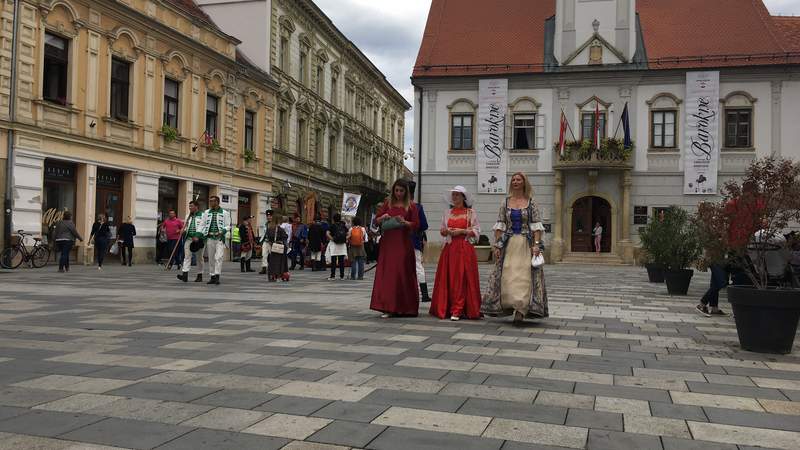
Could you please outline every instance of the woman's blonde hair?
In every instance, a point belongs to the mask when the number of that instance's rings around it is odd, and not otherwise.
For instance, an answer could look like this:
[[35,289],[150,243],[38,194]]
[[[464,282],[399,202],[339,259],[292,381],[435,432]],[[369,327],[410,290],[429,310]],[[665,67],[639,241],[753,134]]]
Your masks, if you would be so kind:
[[533,189],[530,183],[528,177],[524,173],[520,172],[515,172],[510,179],[508,192],[511,194],[513,190],[512,185],[513,178],[516,176],[520,176],[523,180],[523,196],[528,199],[532,198],[533,194]]

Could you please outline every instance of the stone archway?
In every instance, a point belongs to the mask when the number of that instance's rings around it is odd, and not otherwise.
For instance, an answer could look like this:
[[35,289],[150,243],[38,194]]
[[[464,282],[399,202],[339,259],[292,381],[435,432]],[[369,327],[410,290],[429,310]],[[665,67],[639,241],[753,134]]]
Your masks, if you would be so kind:
[[576,199],[571,208],[570,232],[571,230],[570,251],[576,253],[591,252],[595,251],[592,233],[595,224],[599,221],[603,229],[601,244],[601,253],[612,253],[612,246],[613,213],[611,204],[603,198],[595,196],[586,196]]

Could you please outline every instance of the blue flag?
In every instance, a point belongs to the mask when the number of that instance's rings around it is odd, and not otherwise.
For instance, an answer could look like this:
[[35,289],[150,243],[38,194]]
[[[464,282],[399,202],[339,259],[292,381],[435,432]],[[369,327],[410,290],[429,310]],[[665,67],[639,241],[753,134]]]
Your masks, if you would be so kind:
[[630,128],[630,121],[628,107],[628,103],[626,102],[621,118],[624,134],[624,148],[627,149],[632,147],[631,135]]

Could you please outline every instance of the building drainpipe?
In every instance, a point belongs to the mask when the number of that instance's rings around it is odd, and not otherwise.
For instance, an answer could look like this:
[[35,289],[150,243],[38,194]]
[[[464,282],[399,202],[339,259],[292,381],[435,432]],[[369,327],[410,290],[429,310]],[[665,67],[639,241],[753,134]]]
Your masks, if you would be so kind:
[[417,176],[418,180],[416,189],[417,193],[417,202],[421,204],[422,190],[422,134],[423,126],[422,128],[423,112],[423,88],[419,87],[420,96],[419,99],[419,121],[417,125],[419,132],[417,152],[416,156],[418,163],[418,167]]
[[6,180],[4,204],[4,242],[9,244],[12,234],[13,191],[14,141],[14,129],[16,118],[17,74],[18,45],[17,45],[19,22],[19,0],[14,0],[13,11],[12,40],[11,71],[9,105],[9,126],[8,130]]

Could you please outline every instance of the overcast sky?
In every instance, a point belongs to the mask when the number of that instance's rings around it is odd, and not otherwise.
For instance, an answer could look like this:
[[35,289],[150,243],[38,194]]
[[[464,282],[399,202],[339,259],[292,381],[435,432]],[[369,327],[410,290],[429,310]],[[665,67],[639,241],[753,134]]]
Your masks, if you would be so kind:
[[[410,82],[410,75],[415,62],[430,5],[430,0],[315,0],[316,4],[320,7],[346,36],[357,45],[366,56],[381,70],[400,93],[405,96],[409,103],[413,104],[413,89]],[[772,14],[789,14],[800,15],[800,0],[763,0]],[[404,149],[407,153],[413,145],[413,115],[409,111],[406,116],[406,136]],[[407,165],[411,166],[408,160]]]

